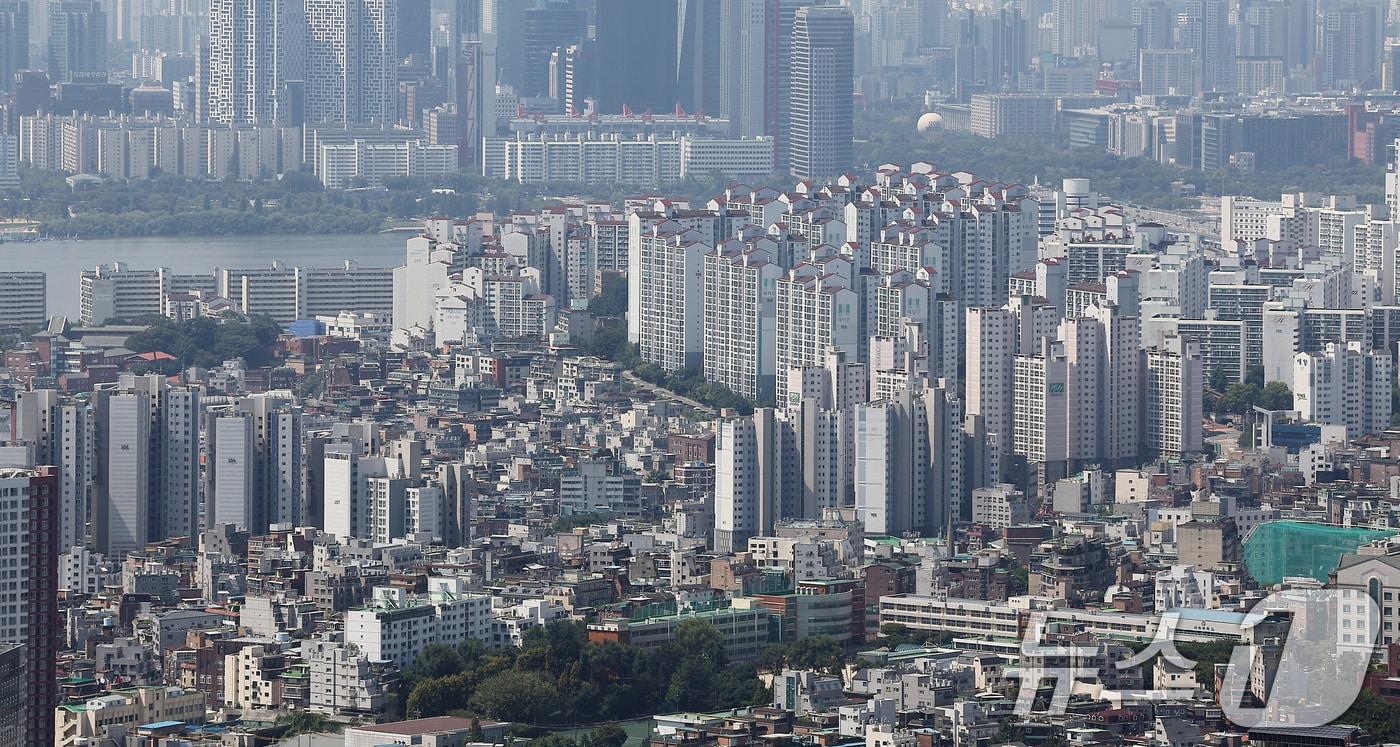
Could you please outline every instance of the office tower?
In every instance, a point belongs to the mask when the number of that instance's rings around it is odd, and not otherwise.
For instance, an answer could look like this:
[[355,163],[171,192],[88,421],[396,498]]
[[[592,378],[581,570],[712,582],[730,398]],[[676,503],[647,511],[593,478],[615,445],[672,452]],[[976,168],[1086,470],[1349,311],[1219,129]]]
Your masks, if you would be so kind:
[[455,96],[458,125],[458,165],[462,170],[475,173],[481,171],[483,138],[495,136],[497,131],[496,102],[495,91],[496,87],[497,49],[495,36],[488,35],[481,39],[463,41],[457,53],[455,73]]
[[1385,15],[1383,6],[1376,2],[1353,2],[1340,7],[1322,10],[1319,28],[1316,74],[1318,86],[1325,90],[1349,89],[1368,90],[1379,87],[1381,57],[1383,49]]
[[731,121],[734,134],[747,137],[765,135],[774,137],[780,169],[788,161],[788,125],[791,93],[792,33],[798,8],[812,4],[813,0],[721,0],[719,115]]
[[801,179],[839,175],[852,165],[854,70],[854,19],[848,10],[834,6],[813,6],[798,9],[793,31],[789,158],[791,173]]
[[398,0],[398,23],[396,29],[396,41],[395,46],[399,57],[406,58],[417,55],[426,60],[431,57],[431,37],[432,25],[431,0]]
[[677,0],[597,0],[596,58],[598,107],[601,113],[619,113],[626,108],[632,111],[662,113],[673,111],[677,101],[677,74],[679,17]]
[[1166,3],[1162,0],[1144,0],[1135,4],[1132,11],[1133,31],[1133,50],[1138,53],[1146,49],[1167,49],[1173,46],[1172,30],[1175,24],[1175,19]]
[[1139,71],[1142,95],[1155,96],[1192,96],[1196,94],[1198,78],[1194,51],[1187,49],[1143,49],[1139,55]]
[[1199,90],[1204,92],[1217,91],[1230,91],[1233,87],[1234,40],[1230,33],[1228,0],[1187,0],[1184,25],[1182,29],[1182,45],[1196,52],[1200,82]]
[[1203,447],[1203,393],[1205,384],[1202,359],[1194,339],[1172,335],[1165,338],[1160,345],[1149,348],[1146,352],[1144,385],[1145,395],[1143,446],[1148,454],[1179,460],[1188,454],[1200,452]]
[[1104,16],[1104,4],[1098,0],[1053,0],[1051,13],[1053,28],[1051,51],[1062,57],[1084,57],[1091,56],[1090,52],[1097,49],[1099,24]]
[[208,449],[207,525],[227,523],[255,533],[265,532],[271,524],[299,524],[304,516],[302,466],[303,445],[300,410],[289,401],[265,394],[247,396],[233,407],[210,413]]
[[522,97],[544,97],[549,95],[549,65],[551,56],[556,50],[582,44],[587,38],[587,14],[576,0],[545,0],[543,5],[525,9],[522,20],[522,47],[518,52],[522,61],[522,76],[515,92]]
[[855,497],[858,518],[871,533],[897,535],[913,531],[925,536],[948,536],[953,521],[970,518],[963,508],[964,481],[962,407],[955,391],[936,386],[896,391],[891,398],[855,406]]
[[15,86],[17,72],[29,69],[29,41],[30,5],[28,0],[9,0],[0,4],[0,91],[10,92]]
[[628,314],[629,336],[637,340],[641,358],[670,372],[701,364],[703,352],[703,308],[702,285],[694,280],[703,276],[704,256],[712,251],[699,232],[669,221],[653,227],[637,237],[638,255],[629,265],[635,269],[639,301],[636,314]]
[[687,0],[681,4],[683,12],[679,17],[680,24],[677,68],[677,104],[686,111],[716,113],[721,109],[721,72],[723,68],[722,49],[724,0]]
[[246,124],[268,124],[285,119],[284,83],[305,78],[305,19],[296,0],[211,0],[207,61],[208,83],[202,94],[207,107],[207,120],[229,125]]
[[83,73],[107,73],[107,17],[98,0],[48,0],[48,71],[50,78],[60,82],[70,82]]
[[53,465],[56,469],[55,507],[59,527],[57,533],[59,547],[63,550],[86,544],[92,474],[93,444],[93,426],[89,406],[84,402],[65,397],[53,390],[35,390],[18,393],[14,415],[15,441],[33,446],[33,463],[25,466]]
[[783,274],[775,259],[773,242],[762,238],[752,246],[736,238],[721,244],[704,257],[703,300],[703,359],[706,380],[718,383],[751,400],[762,401],[772,397],[775,383],[775,283]]
[[159,375],[123,375],[119,383],[98,388],[94,397],[94,533],[98,549],[109,557],[124,557],[126,553],[141,550],[146,543],[179,536],[191,537],[199,530],[200,472],[201,390],[197,387],[171,386]]
[[[489,35],[496,37],[498,53],[498,81],[518,91],[523,82],[524,73],[523,32],[525,11],[534,5],[534,0],[479,0],[480,14],[480,34]],[[473,0],[467,0],[469,7]]]
[[715,435],[715,550],[727,554],[745,548],[750,537],[769,534],[780,512],[780,455],[782,447],[781,422],[773,409],[760,407],[752,416],[722,420],[717,425]]
[[54,744],[54,709],[58,706],[56,660],[63,637],[64,626],[57,601],[58,592],[59,520],[56,503],[58,495],[57,476],[51,466],[32,469],[0,468],[0,548],[4,549],[0,570],[6,580],[6,593],[0,597],[0,641],[23,644],[24,672],[27,693],[21,733],[5,735],[5,743],[39,747]]
[[308,123],[346,125],[390,125],[396,121],[398,57],[396,48],[397,4],[394,0],[305,0],[307,34],[305,119]]
[[1391,400],[1393,365],[1388,351],[1366,349],[1363,342],[1327,343],[1321,352],[1300,352],[1294,358],[1292,386],[1294,405],[1303,419],[1315,423],[1346,426],[1348,438],[1380,433],[1389,427],[1392,413]]
[[859,297],[850,280],[854,273],[848,260],[834,258],[820,263],[801,263],[776,283],[776,402],[787,403],[790,396],[789,372],[795,369],[808,369],[825,365],[828,354],[839,351],[852,360],[858,359],[860,350],[859,329],[862,305]]

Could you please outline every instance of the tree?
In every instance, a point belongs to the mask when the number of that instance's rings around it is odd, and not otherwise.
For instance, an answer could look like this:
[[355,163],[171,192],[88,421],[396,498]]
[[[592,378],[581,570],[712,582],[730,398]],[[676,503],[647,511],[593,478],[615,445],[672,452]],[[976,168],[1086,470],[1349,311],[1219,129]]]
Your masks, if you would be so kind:
[[1261,388],[1252,383],[1240,382],[1229,386],[1217,401],[1216,406],[1217,412],[1238,415],[1248,414],[1261,396]]
[[286,727],[280,738],[286,739],[304,734],[319,733],[339,733],[342,727],[340,723],[333,721],[325,715],[308,711],[298,711],[278,717],[276,724]]
[[462,709],[467,703],[466,697],[469,691],[466,687],[465,677],[458,676],[431,678],[420,681],[413,688],[408,698],[406,711],[410,718],[420,718],[445,715],[452,711]]
[[1228,385],[1228,376],[1226,372],[1223,368],[1213,368],[1208,377],[1208,385],[1214,392],[1224,392]]
[[589,732],[587,740],[590,747],[624,747],[628,739],[626,731],[614,724],[606,724],[594,728]]
[[1264,386],[1257,405],[1267,410],[1291,410],[1293,406],[1293,395],[1288,385],[1280,381],[1273,381]]
[[559,708],[559,694],[553,682],[540,673],[512,670],[495,675],[481,682],[470,697],[469,706],[474,713],[488,718],[534,725],[548,724]]
[[823,635],[805,637],[795,641],[787,647],[786,658],[787,665],[795,669],[812,670],[829,673],[839,672],[844,664],[844,650],[833,638]]
[[464,663],[461,656],[456,648],[440,642],[433,642],[426,645],[423,650],[412,664],[413,675],[419,678],[441,678],[460,673],[465,669]]
[[726,655],[723,638],[713,624],[699,619],[689,619],[677,626],[673,641],[686,660],[700,660],[714,672],[725,665]]

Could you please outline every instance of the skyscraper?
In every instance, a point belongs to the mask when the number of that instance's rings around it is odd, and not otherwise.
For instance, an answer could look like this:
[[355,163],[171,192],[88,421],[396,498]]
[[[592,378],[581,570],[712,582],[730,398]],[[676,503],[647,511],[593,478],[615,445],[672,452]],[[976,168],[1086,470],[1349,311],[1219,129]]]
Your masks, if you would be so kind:
[[98,549],[110,557],[123,557],[126,553],[142,549],[148,541],[197,534],[201,487],[199,478],[201,390],[197,387],[170,386],[158,375],[138,376],[124,375],[119,383],[95,391],[94,492],[94,534]]
[[854,18],[848,10],[834,6],[813,6],[798,9],[793,30],[792,59],[792,75],[789,148],[791,174],[806,179],[842,173],[852,165],[854,70]]
[[404,59],[412,55],[420,55],[427,60],[431,54],[431,45],[432,17],[430,0],[399,0],[398,9],[398,23],[396,29],[396,47],[398,55]]
[[55,501],[59,525],[58,534],[59,547],[65,550],[86,544],[90,489],[92,478],[92,423],[87,403],[64,397],[54,390],[36,390],[18,393],[15,414],[15,437],[18,442],[32,445],[34,455],[33,463],[27,466],[52,465],[57,468]]
[[388,125],[396,121],[397,73],[397,4],[392,0],[305,0],[306,22],[308,33],[306,68],[306,122],[314,124],[369,125]]
[[597,94],[599,110],[604,113],[618,113],[626,107],[635,112],[651,111],[659,113],[672,111],[677,103],[678,13],[677,0],[598,0],[596,41],[597,79]]
[[524,11],[522,29],[522,46],[519,52],[522,58],[522,76],[516,92],[523,97],[543,97],[549,94],[549,66],[551,55],[558,49],[582,43],[587,37],[587,14],[575,0],[549,0],[539,7],[528,8]]
[[1182,44],[1195,51],[1200,79],[1199,91],[1229,91],[1233,88],[1234,58],[1234,39],[1230,32],[1229,17],[1229,4],[1227,0],[1187,0],[1184,26],[1182,28]]
[[779,163],[787,163],[787,136],[791,90],[792,36],[797,10],[811,4],[813,0],[722,0],[720,26],[720,107],[717,114],[730,120],[735,134],[742,136],[768,135],[775,138]]
[[22,734],[5,734],[5,743],[38,747],[53,744],[55,708],[58,704],[55,664],[64,629],[58,609],[58,557],[57,474],[51,466],[33,469],[0,468],[0,547],[5,550],[0,569],[6,581],[7,593],[0,597],[0,641],[24,643],[25,676],[28,693]]
[[213,0],[210,9],[210,32],[208,40],[208,83],[204,94],[209,120],[225,124],[268,124],[282,118],[281,96],[286,82],[305,79],[305,20],[296,3],[291,0]]
[[30,7],[27,0],[10,0],[6,2],[0,2],[0,91],[9,91],[15,86],[16,73],[29,67],[29,39]]
[[107,17],[98,0],[48,0],[48,72],[51,79],[62,82],[74,80],[74,73],[107,73]]
[[869,532],[880,534],[900,534],[911,531],[946,536],[953,516],[964,517],[961,508],[964,480],[963,465],[962,406],[955,392],[936,387],[914,391],[903,389],[890,398],[855,407],[855,495],[858,518]]

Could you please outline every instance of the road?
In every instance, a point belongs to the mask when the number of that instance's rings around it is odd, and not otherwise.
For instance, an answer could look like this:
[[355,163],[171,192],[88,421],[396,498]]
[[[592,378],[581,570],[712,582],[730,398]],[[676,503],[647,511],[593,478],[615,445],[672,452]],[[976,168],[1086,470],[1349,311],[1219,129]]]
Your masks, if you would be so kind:
[[648,391],[660,398],[672,400],[713,416],[717,416],[719,412],[714,408],[703,404],[690,398],[682,396],[668,389],[654,385],[636,376],[631,371],[623,370],[622,375],[624,380],[638,388]]

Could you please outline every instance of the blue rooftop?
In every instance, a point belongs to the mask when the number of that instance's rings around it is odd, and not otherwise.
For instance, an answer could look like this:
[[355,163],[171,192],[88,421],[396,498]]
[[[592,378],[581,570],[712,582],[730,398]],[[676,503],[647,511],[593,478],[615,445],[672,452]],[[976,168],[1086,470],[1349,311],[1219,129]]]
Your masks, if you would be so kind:
[[166,729],[178,726],[183,726],[185,722],[179,721],[168,720],[141,725],[137,728],[144,729],[150,729],[155,730],[162,729]]

